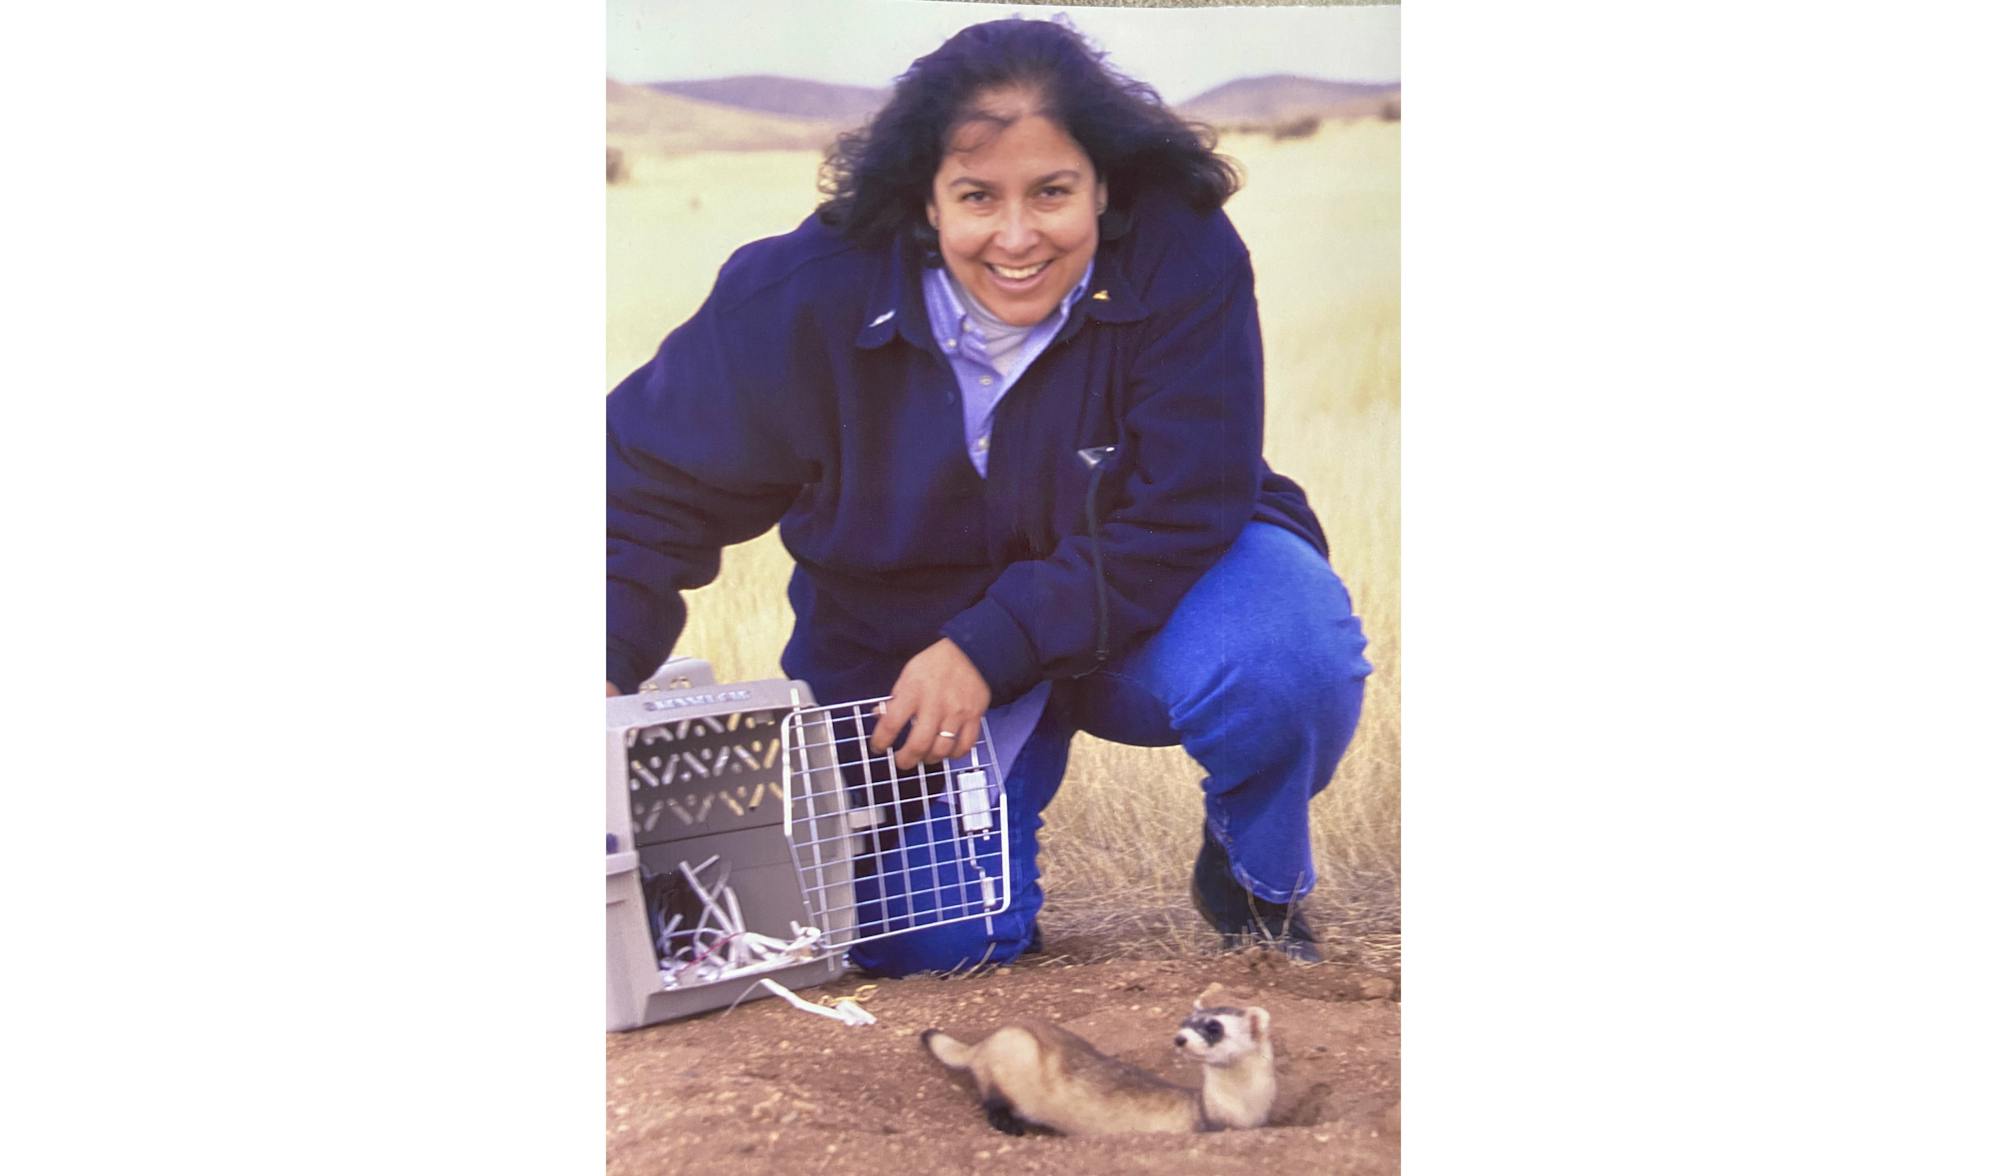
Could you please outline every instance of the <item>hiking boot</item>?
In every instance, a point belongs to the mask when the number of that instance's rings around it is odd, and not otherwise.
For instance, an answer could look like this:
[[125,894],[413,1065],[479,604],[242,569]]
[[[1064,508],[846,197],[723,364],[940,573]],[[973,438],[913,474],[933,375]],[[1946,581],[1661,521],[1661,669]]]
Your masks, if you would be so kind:
[[1316,963],[1322,960],[1313,932],[1303,917],[1300,903],[1276,903],[1259,898],[1240,885],[1231,874],[1227,854],[1204,824],[1203,843],[1195,864],[1191,884],[1191,894],[1196,911],[1223,936],[1224,946],[1229,949],[1257,945],[1267,946],[1300,961]]

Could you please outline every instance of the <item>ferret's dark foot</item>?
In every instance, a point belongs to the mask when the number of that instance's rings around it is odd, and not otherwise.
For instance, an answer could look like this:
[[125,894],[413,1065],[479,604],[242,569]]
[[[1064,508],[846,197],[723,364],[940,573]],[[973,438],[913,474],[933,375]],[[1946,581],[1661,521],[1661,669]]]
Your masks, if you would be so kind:
[[1028,1126],[1013,1113],[1009,1103],[999,1100],[993,1100],[984,1104],[989,1124],[999,1131],[1016,1136],[1025,1135]]

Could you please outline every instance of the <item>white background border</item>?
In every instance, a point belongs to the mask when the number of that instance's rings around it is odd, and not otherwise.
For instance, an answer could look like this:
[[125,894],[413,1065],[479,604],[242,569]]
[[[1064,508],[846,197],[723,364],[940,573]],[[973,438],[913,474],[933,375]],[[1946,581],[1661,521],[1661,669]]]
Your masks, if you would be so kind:
[[[602,1162],[601,936],[596,919],[597,538],[602,320],[602,17],[585,8],[524,21],[472,3],[292,9],[246,4],[108,5],[11,24],[0,79],[13,120],[4,454],[12,576],[6,873],[16,1015],[13,1149],[46,1171],[188,1157],[204,1169],[589,1171]],[[1991,21],[1923,7],[1416,5],[1405,20],[1407,1170],[1582,1172],[1947,1170],[1991,1149],[1993,730],[1994,278]]]

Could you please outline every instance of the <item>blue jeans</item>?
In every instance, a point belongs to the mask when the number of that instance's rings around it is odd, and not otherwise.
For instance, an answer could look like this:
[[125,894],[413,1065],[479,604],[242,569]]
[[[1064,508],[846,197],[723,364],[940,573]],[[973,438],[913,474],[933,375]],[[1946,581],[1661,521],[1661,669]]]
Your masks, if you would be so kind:
[[1307,816],[1308,801],[1330,782],[1357,726],[1369,664],[1363,655],[1366,642],[1347,592],[1326,561],[1307,542],[1276,526],[1252,522],[1222,559],[1192,587],[1161,630],[1096,673],[1059,684],[1006,779],[1013,900],[999,915],[895,935],[853,947],[849,958],[859,968],[890,976],[1009,961],[1025,950],[1043,900],[1036,863],[1036,833],[1063,777],[1072,736],[1079,730],[1112,742],[1143,746],[1181,745],[1209,774],[1203,785],[1208,826],[1228,854],[1235,879],[1261,898],[1287,903],[1305,895],[1315,884]]

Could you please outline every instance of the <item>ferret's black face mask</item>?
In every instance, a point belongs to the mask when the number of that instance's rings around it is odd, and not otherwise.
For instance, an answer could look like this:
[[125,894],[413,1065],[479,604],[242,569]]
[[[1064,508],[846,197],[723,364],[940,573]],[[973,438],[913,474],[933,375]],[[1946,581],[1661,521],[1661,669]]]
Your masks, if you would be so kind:
[[1208,1045],[1213,1046],[1222,1038],[1224,1032],[1221,1022],[1213,1017],[1203,1016],[1193,1016],[1183,1022],[1183,1027],[1198,1033]]

